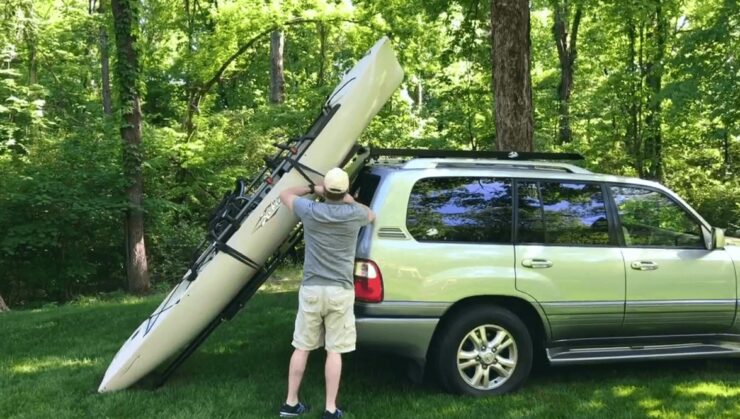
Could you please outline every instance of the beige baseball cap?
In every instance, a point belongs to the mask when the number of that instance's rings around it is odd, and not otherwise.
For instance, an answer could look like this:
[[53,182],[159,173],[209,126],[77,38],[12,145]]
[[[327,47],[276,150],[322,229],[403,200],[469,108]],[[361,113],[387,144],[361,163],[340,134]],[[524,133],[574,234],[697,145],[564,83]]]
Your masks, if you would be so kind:
[[345,171],[340,168],[331,168],[326,174],[324,178],[324,189],[332,193],[344,193],[348,191],[349,187],[349,179],[348,175]]

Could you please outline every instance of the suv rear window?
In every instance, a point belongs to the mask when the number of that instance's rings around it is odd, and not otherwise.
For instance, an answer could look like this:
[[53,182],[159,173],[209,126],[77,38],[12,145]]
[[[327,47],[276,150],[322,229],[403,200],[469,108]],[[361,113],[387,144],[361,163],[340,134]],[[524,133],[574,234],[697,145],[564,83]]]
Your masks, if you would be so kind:
[[415,184],[410,195],[407,211],[407,228],[416,240],[424,242],[464,242],[511,243],[512,203],[512,193],[511,180],[479,177],[436,177],[421,179]]
[[363,170],[353,184],[351,188],[350,193],[355,196],[357,201],[369,207],[379,184],[381,177],[375,174],[372,174],[365,170]]

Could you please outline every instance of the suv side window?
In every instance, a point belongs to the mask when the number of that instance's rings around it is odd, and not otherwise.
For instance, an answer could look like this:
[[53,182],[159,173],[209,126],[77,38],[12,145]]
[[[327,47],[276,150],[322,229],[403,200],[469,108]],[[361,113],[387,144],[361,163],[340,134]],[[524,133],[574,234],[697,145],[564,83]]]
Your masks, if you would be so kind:
[[410,194],[407,212],[407,229],[417,241],[446,242],[466,242],[511,243],[512,203],[512,195],[511,180],[477,177],[437,177],[422,179],[416,182]]
[[705,248],[702,233],[701,225],[673,200],[661,192],[650,189],[633,186],[614,186],[610,188],[614,199],[626,245],[632,247],[646,247]]
[[529,244],[578,245],[610,245],[609,227],[602,189],[599,184],[582,183],[566,181],[519,181],[518,186],[518,243]]

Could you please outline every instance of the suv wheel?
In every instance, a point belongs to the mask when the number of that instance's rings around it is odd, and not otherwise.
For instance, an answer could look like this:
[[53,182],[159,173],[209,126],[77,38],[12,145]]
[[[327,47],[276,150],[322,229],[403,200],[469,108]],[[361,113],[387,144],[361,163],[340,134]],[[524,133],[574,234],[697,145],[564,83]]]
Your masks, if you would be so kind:
[[459,315],[448,324],[441,337],[437,362],[442,383],[447,390],[452,392],[479,396],[501,394],[515,390],[527,379],[532,366],[533,354],[532,341],[525,324],[513,313],[503,308],[480,306]]

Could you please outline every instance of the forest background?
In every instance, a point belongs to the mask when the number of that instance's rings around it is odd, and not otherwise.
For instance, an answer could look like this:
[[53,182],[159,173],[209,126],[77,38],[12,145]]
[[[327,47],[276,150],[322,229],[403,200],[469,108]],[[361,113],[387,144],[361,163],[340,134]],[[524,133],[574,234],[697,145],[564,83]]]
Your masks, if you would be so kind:
[[[0,294],[11,307],[31,306],[42,301],[65,301],[80,295],[127,287],[127,249],[131,249],[127,214],[142,214],[147,280],[156,287],[179,280],[205,230],[210,213],[237,176],[248,178],[263,166],[263,157],[273,152],[272,143],[303,134],[340,77],[382,35],[390,36],[407,75],[401,88],[366,131],[360,142],[377,146],[485,150],[497,149],[492,31],[496,0],[283,0],[0,0]],[[678,192],[712,224],[740,235],[740,11],[735,0],[532,0],[528,8],[533,122],[532,146],[538,151],[577,151],[586,157],[584,165],[594,171],[656,179]],[[141,100],[141,146],[122,141],[122,132],[138,123],[129,119]],[[142,204],[130,200],[135,177],[143,180]]]

